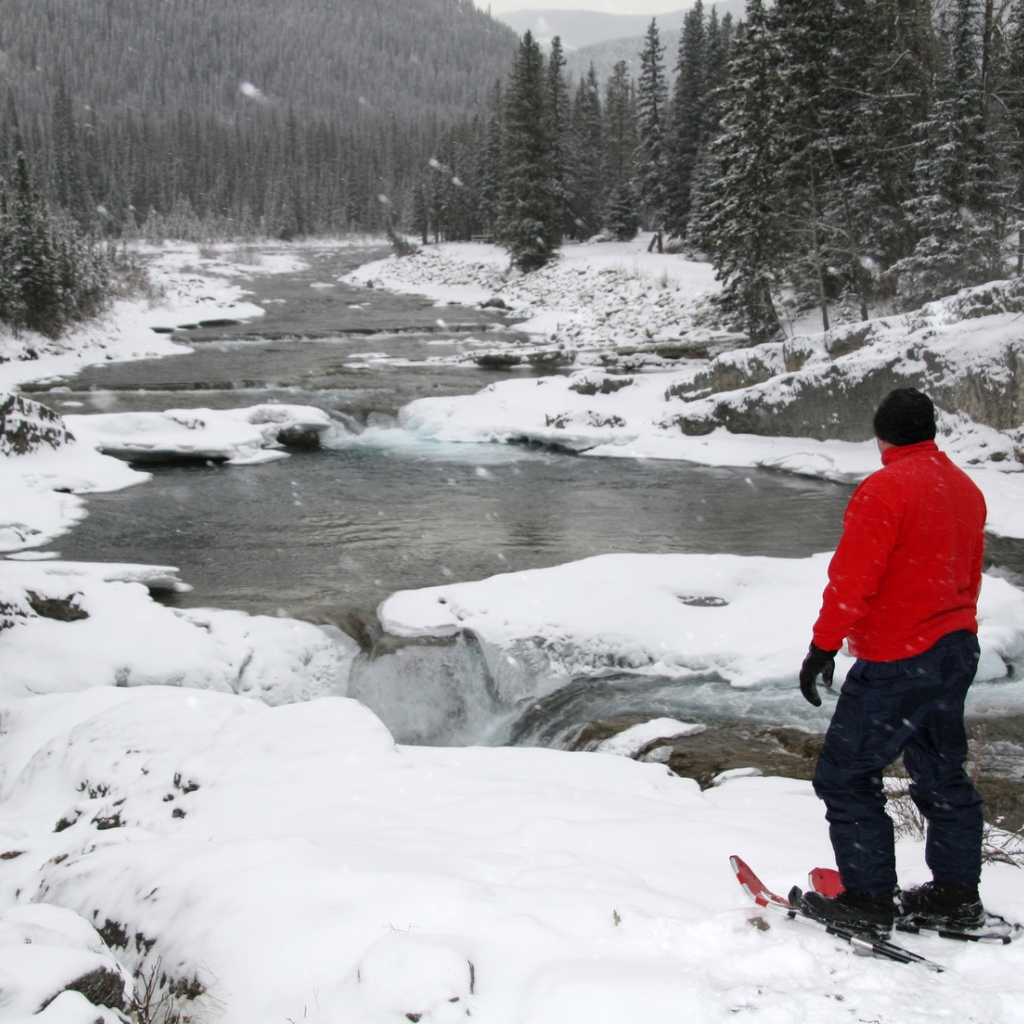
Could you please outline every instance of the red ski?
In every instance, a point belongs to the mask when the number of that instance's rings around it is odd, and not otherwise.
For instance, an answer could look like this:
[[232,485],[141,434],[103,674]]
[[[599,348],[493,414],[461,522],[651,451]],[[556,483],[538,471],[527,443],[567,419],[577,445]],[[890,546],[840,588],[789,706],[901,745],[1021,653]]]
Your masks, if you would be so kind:
[[788,899],[770,890],[740,857],[732,855],[729,861],[741,886],[755,904],[789,919],[816,927],[847,941],[857,954],[875,956],[903,963],[919,963],[936,972],[943,972],[943,967],[889,940],[869,938],[858,934],[846,928],[822,923],[800,910],[798,904],[802,891],[794,885]]

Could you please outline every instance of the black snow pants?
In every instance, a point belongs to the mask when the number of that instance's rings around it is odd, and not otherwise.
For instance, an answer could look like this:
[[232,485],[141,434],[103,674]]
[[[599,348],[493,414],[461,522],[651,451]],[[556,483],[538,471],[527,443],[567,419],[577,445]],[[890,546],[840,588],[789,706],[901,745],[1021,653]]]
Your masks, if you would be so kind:
[[857,661],[845,680],[823,745],[813,783],[816,794],[826,803],[831,841],[844,887],[856,893],[876,895],[894,892],[897,886],[893,825],[886,812],[882,778],[883,769],[901,754],[911,780],[910,795],[927,821],[926,859],[936,881],[967,885],[978,884],[981,870],[982,800],[963,768],[968,750],[963,718],[965,696],[976,672],[980,649],[975,634],[959,630],[943,637],[931,649],[911,658],[888,662]]

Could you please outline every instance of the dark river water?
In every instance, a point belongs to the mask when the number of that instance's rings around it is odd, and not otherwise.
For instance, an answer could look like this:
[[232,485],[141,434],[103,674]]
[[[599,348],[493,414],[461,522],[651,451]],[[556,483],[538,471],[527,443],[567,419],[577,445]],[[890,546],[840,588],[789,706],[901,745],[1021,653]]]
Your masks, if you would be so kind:
[[[371,426],[335,447],[250,467],[150,466],[151,483],[89,498],[87,520],[51,546],[66,558],[174,564],[194,590],[179,601],[334,621],[372,609],[392,591],[548,565],[608,552],[727,552],[799,557],[834,547],[850,488],[780,473],[706,468],[678,462],[590,458],[489,445],[425,442],[393,425],[398,409],[418,396],[472,393],[511,372],[427,361],[432,357],[466,350],[495,333],[510,334],[500,314],[344,285],[316,289],[378,252],[312,251],[308,271],[254,277],[249,287],[268,315],[236,327],[178,332],[195,350],[190,354],[89,368],[72,378],[38,384],[37,396],[63,412],[158,410],[175,407],[240,407],[270,400],[320,406],[354,428]],[[391,357],[377,362],[365,353]]]
[[152,562],[177,566],[194,589],[185,603],[241,608],[262,613],[281,611],[319,621],[340,621],[348,611],[368,611],[391,592],[559,563],[608,552],[722,552],[792,556],[827,550],[836,542],[847,489],[778,474],[700,468],[677,462],[616,460],[528,452],[504,446],[419,442],[400,429],[375,429],[338,449],[292,455],[289,459],[248,467],[171,467],[155,469],[151,483],[89,498],[89,518],[53,545],[65,558]]

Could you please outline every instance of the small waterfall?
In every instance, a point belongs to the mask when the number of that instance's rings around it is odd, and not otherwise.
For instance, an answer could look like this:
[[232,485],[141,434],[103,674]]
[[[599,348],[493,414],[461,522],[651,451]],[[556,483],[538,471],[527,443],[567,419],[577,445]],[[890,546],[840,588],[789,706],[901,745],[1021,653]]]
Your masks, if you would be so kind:
[[486,659],[479,643],[472,633],[464,631],[453,636],[406,639],[385,635],[377,638],[369,651],[365,650],[356,657],[351,670],[347,695],[364,703],[379,716],[399,743],[431,745],[464,745],[483,742],[505,711],[497,695]]

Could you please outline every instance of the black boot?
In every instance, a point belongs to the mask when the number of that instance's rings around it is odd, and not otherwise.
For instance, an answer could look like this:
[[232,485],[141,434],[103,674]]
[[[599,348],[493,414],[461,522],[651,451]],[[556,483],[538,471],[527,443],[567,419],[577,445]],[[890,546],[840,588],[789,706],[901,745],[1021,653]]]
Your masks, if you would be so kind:
[[898,900],[898,912],[901,922],[931,929],[959,931],[968,931],[983,927],[986,922],[986,914],[976,886],[961,885],[934,881],[900,893]]
[[798,908],[809,916],[826,925],[844,928],[867,938],[882,939],[888,938],[892,931],[895,915],[893,894],[878,895],[862,894],[845,891],[833,899],[812,891],[801,894]]

